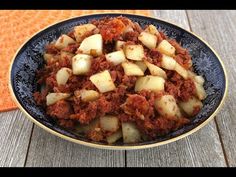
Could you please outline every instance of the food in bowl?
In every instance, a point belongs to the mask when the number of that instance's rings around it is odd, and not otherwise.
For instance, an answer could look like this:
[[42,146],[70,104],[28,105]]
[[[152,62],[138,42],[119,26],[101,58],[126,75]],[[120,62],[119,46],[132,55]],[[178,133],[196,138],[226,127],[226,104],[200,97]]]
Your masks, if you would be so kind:
[[192,60],[188,50],[183,48],[178,42],[168,37],[151,24],[143,28],[138,24],[125,17],[108,17],[90,21],[88,24],[83,24],[74,27],[72,31],[67,34],[63,34],[56,40],[45,46],[44,61],[45,59],[45,66],[37,72],[37,83],[41,86],[41,90],[34,93],[34,97],[37,104],[45,108],[47,114],[52,118],[60,125],[76,133],[81,134],[93,141],[98,142],[104,142],[111,144],[121,140],[125,143],[133,143],[151,140],[165,135],[178,129],[189,123],[191,119],[200,111],[203,105],[202,102],[206,97],[206,93],[204,89],[204,78],[193,71]]

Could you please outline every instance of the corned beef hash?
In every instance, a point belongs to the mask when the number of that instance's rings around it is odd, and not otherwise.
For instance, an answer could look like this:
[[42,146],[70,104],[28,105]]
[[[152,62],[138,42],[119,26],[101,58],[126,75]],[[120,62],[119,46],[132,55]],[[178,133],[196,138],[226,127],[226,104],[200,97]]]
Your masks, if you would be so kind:
[[52,42],[45,47],[44,59],[45,63],[44,67],[37,72],[37,83],[41,86],[41,90],[34,93],[34,97],[37,104],[45,108],[47,114],[60,125],[78,134],[82,134],[90,140],[98,142],[104,142],[110,144],[120,141],[127,143],[133,143],[151,140],[167,134],[180,128],[189,123],[191,118],[197,114],[203,106],[202,102],[206,97],[206,93],[203,86],[204,82],[204,78],[193,72],[191,57],[187,49],[183,48],[179,43],[174,40],[169,38],[162,32],[157,30],[155,26],[151,24],[143,28],[137,23],[125,17],[120,16],[112,18],[108,17],[90,21],[88,24],[83,24],[74,27],[72,31],[67,34],[62,34],[57,40]]

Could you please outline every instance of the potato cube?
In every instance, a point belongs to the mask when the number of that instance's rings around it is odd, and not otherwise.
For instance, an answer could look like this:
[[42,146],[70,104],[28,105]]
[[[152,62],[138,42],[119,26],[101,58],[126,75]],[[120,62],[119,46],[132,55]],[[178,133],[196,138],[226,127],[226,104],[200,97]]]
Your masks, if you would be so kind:
[[155,102],[155,107],[158,112],[163,116],[167,117],[171,117],[176,116],[179,111],[179,109],[176,103],[176,102],[175,98],[171,95],[163,95],[160,99],[156,99]]
[[58,86],[59,85],[65,85],[67,82],[69,78],[72,74],[72,70],[69,68],[64,67],[59,70],[58,71],[56,74],[56,78]]
[[196,82],[194,82],[196,89],[196,97],[197,95],[198,99],[203,100],[207,97],[207,95],[205,90],[203,86],[203,85],[200,84]]
[[82,53],[94,56],[98,56],[102,55],[103,46],[103,42],[101,34],[95,34],[93,35],[88,37],[84,39],[80,45],[79,49]]
[[44,52],[43,57],[46,62],[52,58],[53,58],[53,55],[51,54],[45,53]]
[[108,70],[106,70],[100,73],[95,74],[90,77],[91,82],[96,86],[101,93],[104,93],[110,91],[117,89],[116,88],[113,82],[110,74]]
[[112,132],[116,132],[119,128],[119,121],[117,117],[115,116],[105,115],[107,116],[100,117],[100,128],[101,126],[102,130]]
[[68,93],[49,93],[46,97],[46,105],[48,106],[56,103],[57,101],[65,99],[69,97],[71,95]]
[[176,117],[180,118],[184,117],[181,110],[179,106],[178,107],[178,111],[177,109]]
[[201,101],[194,97],[185,102],[180,102],[179,105],[182,109],[188,116],[192,116],[196,115],[196,110],[197,110],[201,109],[203,105]]
[[87,73],[88,72],[89,72],[91,65],[91,58],[93,58],[89,55],[83,54],[78,54],[72,58],[72,70],[74,75],[82,75]]
[[117,65],[125,61],[126,60],[125,55],[123,51],[124,50],[120,50],[118,51],[112,52],[105,55],[106,59],[107,60],[111,62],[115,65]]
[[166,40],[162,40],[159,44],[157,48],[158,51],[163,54],[170,56],[174,56],[175,54],[175,48]]
[[44,53],[43,56],[45,62],[48,63],[53,63],[58,61],[58,57],[55,57],[55,55],[46,53]]
[[189,70],[187,70],[188,74],[188,78],[190,78],[194,80],[194,79],[196,75],[195,73]]
[[157,41],[157,37],[154,35],[144,31],[142,32],[141,32],[139,36],[138,35],[138,39],[143,43],[143,45],[150,49],[152,49],[156,48]]
[[149,61],[144,61],[144,62],[148,68],[151,74],[151,75],[155,76],[159,76],[165,79],[167,79],[167,76],[165,71],[159,67],[153,64],[148,62]]
[[125,124],[123,121],[122,125],[122,129],[123,139],[124,143],[135,143],[141,141],[141,136],[140,132],[137,128],[137,126],[133,123],[129,122],[125,122]]
[[160,35],[159,31],[157,29],[154,25],[150,25],[144,30],[149,33],[157,36]]
[[189,78],[188,77],[188,73],[187,70],[180,65],[181,64],[176,63],[175,67],[175,71],[185,79]]
[[145,58],[143,46],[141,45],[125,45],[125,54],[128,59],[132,60],[136,60],[140,61],[143,60],[144,56]]
[[199,75],[197,75],[197,77],[196,75],[194,79],[198,84],[203,85],[205,81],[203,77]]
[[163,55],[162,57],[161,66],[166,69],[169,70],[175,70],[176,63],[177,63],[173,58],[166,55]]
[[138,66],[139,66],[139,67],[143,72],[144,73],[145,72],[147,68],[146,64],[142,61],[137,61],[133,62]]
[[118,50],[123,50],[123,47],[126,42],[124,41],[116,41],[115,48],[118,52]]
[[87,33],[92,31],[97,28],[96,27],[96,26],[92,24],[82,24],[84,25],[75,26],[74,29],[74,35],[75,37],[77,42],[81,42],[83,40],[83,36]]
[[55,44],[55,47],[59,49],[62,49],[66,47],[70,44],[75,43],[75,41],[70,37],[64,34],[60,36],[57,40]]
[[80,99],[84,102],[94,101],[95,100],[99,98],[99,93],[97,91],[93,90],[88,90],[82,89],[84,90],[76,90],[75,92],[75,96],[80,97],[82,98]]
[[143,76],[144,74],[142,70],[141,71],[140,67],[133,63],[126,61],[127,62],[123,62],[122,65],[123,68],[126,75],[129,76]]
[[188,73],[188,78],[194,79],[193,80],[201,85],[203,85],[205,81],[203,77],[203,76],[198,75],[195,73],[189,70],[187,71]]
[[123,131],[119,130],[118,131],[112,134],[107,137],[106,138],[106,139],[109,145],[110,144],[115,143],[117,141],[121,138],[122,138],[122,132]]
[[161,77],[157,76],[153,76],[150,75],[146,76],[138,78],[135,84],[135,92],[138,92],[142,90],[158,91],[164,91],[164,86],[165,80]]

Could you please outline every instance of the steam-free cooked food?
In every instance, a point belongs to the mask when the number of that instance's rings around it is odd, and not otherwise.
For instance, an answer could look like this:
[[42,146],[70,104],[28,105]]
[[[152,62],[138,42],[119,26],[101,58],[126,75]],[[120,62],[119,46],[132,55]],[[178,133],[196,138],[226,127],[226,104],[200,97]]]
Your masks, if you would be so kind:
[[192,65],[192,60],[189,52],[173,39],[168,38],[163,32],[158,30],[157,27],[151,24],[142,28],[136,23],[125,17],[120,16],[113,18],[109,17],[93,20],[87,24],[82,24],[73,28],[68,34],[63,34],[56,40],[45,46],[45,51],[44,56],[45,63],[44,67],[37,72],[37,82],[41,87],[40,91],[34,92],[34,97],[37,104],[45,108],[47,114],[60,125],[78,134],[84,135],[90,140],[98,142],[105,142],[110,144],[120,141],[127,143],[134,143],[151,140],[165,135],[182,127],[190,122],[191,118],[195,116],[201,109],[203,105],[202,102],[206,97],[206,93],[204,89],[204,78],[194,73]]

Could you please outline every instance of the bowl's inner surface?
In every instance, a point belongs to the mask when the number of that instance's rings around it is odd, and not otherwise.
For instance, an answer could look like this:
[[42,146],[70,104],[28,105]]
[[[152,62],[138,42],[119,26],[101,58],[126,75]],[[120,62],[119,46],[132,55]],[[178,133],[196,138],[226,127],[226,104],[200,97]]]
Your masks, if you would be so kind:
[[[74,26],[87,23],[91,20],[107,16],[105,13],[100,15],[93,15],[75,18],[70,20],[68,20],[52,26],[38,33],[33,37],[22,47],[18,53],[12,66],[11,75],[11,82],[14,94],[21,105],[34,119],[51,129],[67,136],[88,142],[92,142],[80,136],[72,133],[56,125],[54,121],[48,117],[43,109],[35,104],[33,97],[34,92],[39,89],[36,83],[35,73],[39,68],[43,67],[43,58],[44,46],[50,42],[58,38],[61,34],[69,32]],[[209,118],[219,105],[224,95],[226,82],[224,72],[222,66],[214,52],[202,41],[190,33],[174,25],[152,18],[133,15],[123,15],[138,23],[143,27],[149,24],[153,24],[160,30],[164,32],[168,37],[176,39],[183,47],[188,49],[192,57],[194,70],[198,74],[203,76],[205,80],[204,87],[208,96],[203,102],[204,106],[198,115],[192,119],[191,124],[188,125],[164,137],[160,137],[154,141],[145,142],[136,144],[134,145],[139,145],[150,144],[170,139],[189,131],[196,127],[204,121]],[[118,16],[122,14],[109,14],[109,16]],[[118,143],[113,146],[120,145],[122,143]],[[93,143],[102,144],[97,142]]]

